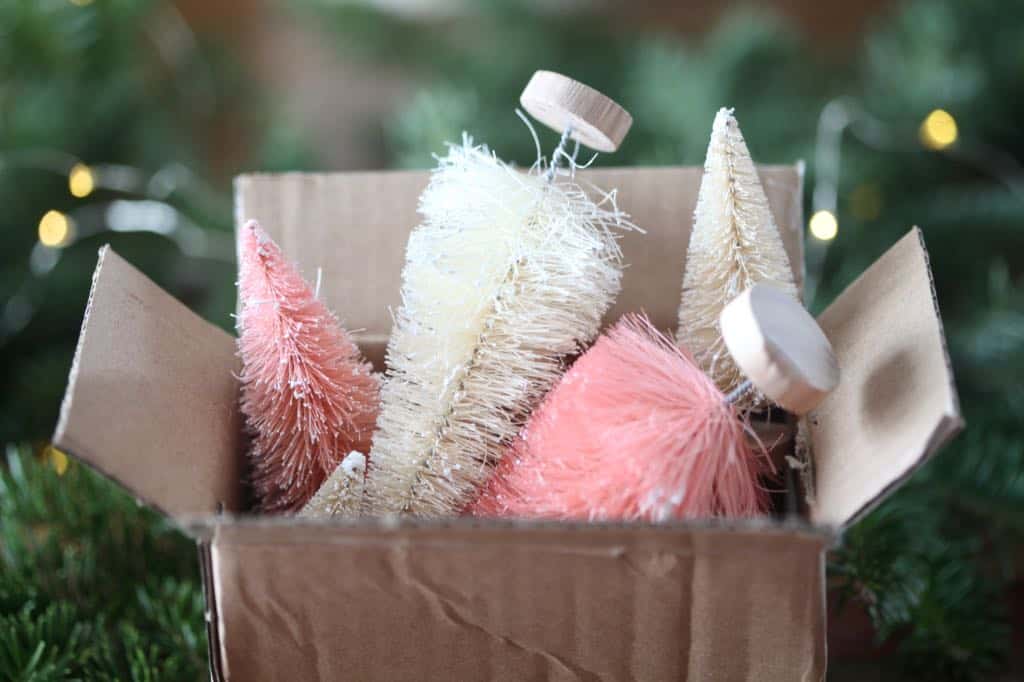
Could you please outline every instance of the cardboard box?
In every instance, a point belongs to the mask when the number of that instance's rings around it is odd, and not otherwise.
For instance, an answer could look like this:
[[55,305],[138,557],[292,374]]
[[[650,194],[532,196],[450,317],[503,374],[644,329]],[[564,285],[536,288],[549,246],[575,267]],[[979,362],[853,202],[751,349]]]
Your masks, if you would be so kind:
[[[198,540],[205,589],[213,680],[432,680],[626,679],[821,680],[826,668],[824,552],[847,526],[886,495],[962,426],[923,243],[915,228],[866,271],[819,318],[842,364],[842,385],[805,422],[816,485],[806,520],[730,523],[598,524],[448,520],[303,521],[243,515],[243,445],[237,405],[236,359],[233,337],[199,319],[106,247],[102,249],[54,443],[118,481],[145,503],[176,519]],[[309,276],[323,267],[323,295],[379,365],[397,301],[405,240],[417,220],[415,203],[428,178],[424,172],[244,176],[237,181],[237,221],[256,217]],[[585,179],[602,187],[618,187],[620,204],[648,234],[628,233],[621,242],[629,265],[613,319],[624,311],[645,309],[660,328],[674,328],[684,259],[700,176],[699,168],[587,170]],[[802,279],[802,167],[762,167],[761,174],[798,278]]]

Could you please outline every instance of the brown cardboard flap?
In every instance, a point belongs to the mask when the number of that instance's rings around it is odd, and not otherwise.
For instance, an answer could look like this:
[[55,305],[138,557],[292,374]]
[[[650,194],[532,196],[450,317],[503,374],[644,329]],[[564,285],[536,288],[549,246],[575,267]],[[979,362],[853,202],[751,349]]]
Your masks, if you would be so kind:
[[824,550],[830,538],[820,533],[761,526],[728,529],[570,524],[420,524],[353,526],[305,524],[294,520],[287,524],[231,523],[215,527],[211,551],[220,651],[216,667],[226,680],[284,679],[421,680],[704,680],[821,680],[825,673]]
[[[393,324],[390,310],[400,303],[400,280],[408,234],[419,222],[418,199],[428,180],[428,171],[247,175],[236,178],[236,225],[255,218],[311,280],[322,267],[321,296],[349,329],[362,330],[360,339],[364,346],[385,342]],[[626,312],[645,310],[659,328],[675,330],[686,254],[702,171],[699,167],[591,169],[578,173],[579,183],[607,190],[617,189],[618,204],[645,233],[624,233],[621,243],[627,265],[622,292],[607,320],[614,320]],[[759,171],[791,261],[799,288],[803,282],[802,163],[789,166],[764,166]]]
[[172,516],[240,509],[241,499],[240,419],[238,414],[235,345],[231,336],[202,320],[104,245],[101,251],[53,443],[119,482],[141,500]]
[[834,346],[841,370],[840,386],[807,419],[815,476],[814,497],[810,509],[811,518],[816,524],[851,524],[909,476],[911,472],[963,427],[921,230],[914,228],[847,288],[818,319]]

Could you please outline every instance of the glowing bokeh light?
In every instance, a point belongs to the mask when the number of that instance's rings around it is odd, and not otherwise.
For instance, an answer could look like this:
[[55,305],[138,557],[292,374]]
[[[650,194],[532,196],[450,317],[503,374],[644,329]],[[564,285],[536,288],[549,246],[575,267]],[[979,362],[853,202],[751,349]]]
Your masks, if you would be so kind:
[[813,214],[809,222],[809,228],[812,235],[817,239],[823,241],[829,241],[835,238],[838,232],[838,225],[836,217],[832,212],[825,210],[819,210]]
[[95,187],[95,177],[93,171],[87,166],[83,164],[76,164],[70,171],[68,180],[70,193],[77,198],[83,198],[92,193]]
[[58,476],[64,475],[68,469],[69,461],[66,453],[51,445],[46,448],[45,456]]
[[945,149],[955,143],[958,137],[958,129],[956,121],[947,111],[940,109],[935,109],[927,116],[921,124],[919,131],[920,142],[927,148],[933,150],[940,150]]
[[40,220],[38,228],[39,241],[45,246],[52,247],[61,247],[70,241],[72,234],[71,222],[66,215],[56,210],[49,210]]

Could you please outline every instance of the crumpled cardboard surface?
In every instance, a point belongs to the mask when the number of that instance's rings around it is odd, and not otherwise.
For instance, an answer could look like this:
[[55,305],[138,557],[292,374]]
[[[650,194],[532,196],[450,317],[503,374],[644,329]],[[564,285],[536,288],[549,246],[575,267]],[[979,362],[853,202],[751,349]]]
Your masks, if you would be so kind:
[[483,680],[745,680],[820,679],[825,666],[822,550],[829,538],[823,533],[758,525],[716,528],[534,524],[416,524],[397,526],[276,525],[246,523],[217,526],[212,541],[212,570],[216,586],[224,679]]
[[815,476],[814,502],[810,507],[810,519],[817,524],[845,525],[859,518],[963,427],[922,233],[916,227],[851,284],[818,319],[833,344],[841,369],[841,384],[807,419]]
[[105,245],[101,250],[53,443],[122,484],[139,499],[171,516],[242,509],[243,458],[236,372],[239,366],[233,337],[196,316]]

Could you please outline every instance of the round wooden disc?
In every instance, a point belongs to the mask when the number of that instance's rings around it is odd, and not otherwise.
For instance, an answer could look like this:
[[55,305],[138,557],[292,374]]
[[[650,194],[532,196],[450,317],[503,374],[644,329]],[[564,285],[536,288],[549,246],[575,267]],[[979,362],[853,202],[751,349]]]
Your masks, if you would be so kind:
[[720,323],[724,341],[736,364],[758,389],[774,402],[797,415],[803,415],[815,408],[839,382],[839,368],[830,343],[818,324],[800,302],[776,287],[758,283],[729,303],[721,312]]
[[559,133],[564,132],[567,127],[571,127],[571,138],[592,149],[602,152],[615,152],[632,125],[632,116],[618,104],[598,91],[563,75],[549,71],[536,71],[519,98],[522,107],[537,120]]

